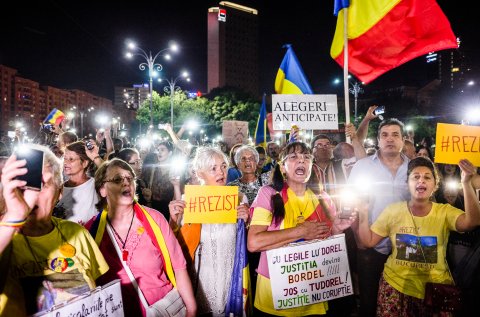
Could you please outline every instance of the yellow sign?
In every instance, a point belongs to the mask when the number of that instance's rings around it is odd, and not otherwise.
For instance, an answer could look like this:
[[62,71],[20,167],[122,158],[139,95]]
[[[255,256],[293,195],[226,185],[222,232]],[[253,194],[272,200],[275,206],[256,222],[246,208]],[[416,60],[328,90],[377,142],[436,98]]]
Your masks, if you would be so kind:
[[451,124],[437,123],[435,155],[435,163],[453,164],[457,165],[461,159],[468,159],[474,166],[480,166],[480,127],[476,126],[459,125]]
[[190,185],[185,185],[185,197],[186,207],[184,211],[184,223],[237,223],[237,212],[236,208],[239,203],[238,190],[238,186],[212,186]]

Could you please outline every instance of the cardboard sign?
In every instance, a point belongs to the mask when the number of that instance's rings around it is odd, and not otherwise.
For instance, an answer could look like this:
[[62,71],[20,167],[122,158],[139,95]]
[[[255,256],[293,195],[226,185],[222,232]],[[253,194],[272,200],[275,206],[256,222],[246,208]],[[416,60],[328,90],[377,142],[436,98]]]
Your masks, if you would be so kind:
[[436,132],[435,163],[441,163],[457,165],[461,159],[468,159],[474,166],[480,166],[480,127],[476,126],[458,125],[452,124],[438,123]]
[[124,316],[122,295],[121,292],[120,280],[118,279],[109,283],[102,287],[98,287],[95,289],[84,295],[79,296],[70,302],[55,306],[53,310],[36,314],[34,316],[62,317],[81,316],[86,316],[99,317],[103,316],[116,317],[122,317]]
[[337,95],[298,95],[274,94],[272,97],[272,107],[273,129],[278,130],[290,130],[293,125],[297,125],[300,129],[307,130],[319,130],[338,129],[338,116]]
[[222,136],[224,141],[230,148],[237,143],[246,144],[248,143],[248,121],[240,121],[229,120],[223,121],[222,126]]
[[236,208],[239,203],[238,190],[238,186],[213,186],[191,185],[186,185],[184,198],[186,203],[183,219],[184,223],[237,223],[237,212]]
[[324,240],[315,240],[307,242],[291,244],[285,247],[267,251],[267,256],[271,285],[274,309],[285,309],[313,304],[353,294],[353,290],[350,273],[344,234],[339,234]]

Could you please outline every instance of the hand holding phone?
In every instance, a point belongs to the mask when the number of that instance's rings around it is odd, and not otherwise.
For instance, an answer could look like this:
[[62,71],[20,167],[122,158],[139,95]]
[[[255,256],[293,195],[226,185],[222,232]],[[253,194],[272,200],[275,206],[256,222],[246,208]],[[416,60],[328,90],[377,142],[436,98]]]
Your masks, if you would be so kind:
[[381,115],[385,113],[385,106],[379,106],[373,111],[374,115],[379,116],[377,117],[381,120],[384,120],[384,117]]
[[42,188],[42,175],[44,159],[44,152],[40,150],[36,149],[28,148],[16,150],[16,154],[17,160],[25,159],[26,163],[25,168],[27,169],[27,173],[23,175],[17,176],[16,179],[22,180],[28,182],[23,188],[36,190],[40,191]]

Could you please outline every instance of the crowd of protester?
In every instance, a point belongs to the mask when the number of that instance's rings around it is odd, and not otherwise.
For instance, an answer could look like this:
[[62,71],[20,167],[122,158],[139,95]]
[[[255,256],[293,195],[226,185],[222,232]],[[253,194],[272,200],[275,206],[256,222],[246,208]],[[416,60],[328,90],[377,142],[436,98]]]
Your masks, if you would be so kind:
[[[418,147],[411,132],[407,134],[401,121],[393,118],[382,120],[378,126],[376,147],[368,149],[364,146],[370,121],[378,119],[371,106],[358,126],[346,124],[345,131],[348,142],[337,142],[328,134],[316,134],[309,144],[302,142],[298,131],[292,129],[289,141],[283,143],[271,142],[265,145],[234,144],[230,149],[223,143],[204,145],[193,144],[181,139],[182,130],[176,133],[168,123],[165,128],[169,139],[155,139],[148,134],[149,145],[141,144],[140,140],[113,137],[111,129],[99,129],[94,137],[82,139],[72,132],[57,128],[49,135],[36,138],[37,144],[25,143],[19,138],[0,141],[1,196],[0,201],[0,266],[4,277],[0,279],[0,316],[24,316],[46,311],[59,304],[114,280],[120,279],[125,316],[228,316],[227,301],[230,294],[240,232],[246,231],[251,284],[247,316],[299,316],[316,315],[339,316],[428,316],[432,314],[422,303],[426,282],[439,280],[453,284],[451,274],[480,240],[480,206],[476,191],[480,186],[480,178],[475,167],[467,160],[460,160],[457,165],[435,164],[433,147],[423,140]],[[344,233],[354,294],[328,301],[281,310],[274,308],[266,252],[293,242],[323,239]],[[200,224],[186,223],[183,218],[186,203],[184,197],[186,185],[238,187],[237,223],[228,224],[216,223]],[[398,265],[397,259],[407,260],[398,238],[406,227],[416,228],[410,235],[436,237],[436,258],[417,258],[413,261],[435,264],[431,273]],[[34,149],[44,152],[41,190],[25,188],[26,182],[17,178],[28,173],[25,160],[17,160],[16,152],[20,146],[23,150]],[[462,316],[467,316],[473,311],[480,284],[477,277],[470,288],[465,290],[466,299]],[[345,217],[345,188],[361,188],[353,201],[352,213]]]

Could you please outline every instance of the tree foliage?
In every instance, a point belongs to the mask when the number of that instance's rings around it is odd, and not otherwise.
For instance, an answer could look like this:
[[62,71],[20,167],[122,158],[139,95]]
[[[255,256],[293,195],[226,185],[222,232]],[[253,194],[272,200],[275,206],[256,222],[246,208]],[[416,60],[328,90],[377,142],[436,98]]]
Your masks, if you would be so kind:
[[[183,91],[176,91],[173,97],[174,127],[178,129],[183,124],[189,120],[193,119],[201,123],[203,129],[210,135],[221,132],[222,122],[226,120],[231,120],[248,121],[251,135],[255,128],[260,107],[260,103],[241,91],[231,88],[223,88],[221,89],[215,89],[206,97],[188,98],[187,94]],[[171,99],[169,94],[160,95],[154,91],[153,94],[153,123],[155,127],[159,123],[170,123]],[[137,120],[144,124],[148,125],[150,121],[150,100],[145,100],[139,108],[137,112]]]

